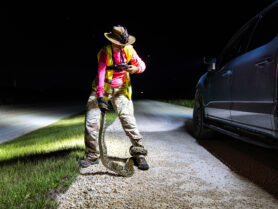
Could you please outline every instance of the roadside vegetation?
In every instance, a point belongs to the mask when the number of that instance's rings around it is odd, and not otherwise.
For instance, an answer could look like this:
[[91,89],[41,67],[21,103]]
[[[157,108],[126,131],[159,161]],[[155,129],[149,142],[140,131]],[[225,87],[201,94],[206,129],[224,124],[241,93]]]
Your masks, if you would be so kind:
[[162,100],[162,102],[164,102],[174,104],[183,106],[191,108],[195,107],[194,106],[194,99],[190,100],[184,99],[169,99],[165,100]]
[[[66,191],[69,186],[75,179],[79,173],[79,161],[84,155],[84,113],[78,115],[66,118],[58,122],[30,133],[11,141],[0,144],[0,208],[56,208],[55,197],[58,193]],[[109,126],[116,118],[116,113],[111,111],[107,114],[107,122]]]

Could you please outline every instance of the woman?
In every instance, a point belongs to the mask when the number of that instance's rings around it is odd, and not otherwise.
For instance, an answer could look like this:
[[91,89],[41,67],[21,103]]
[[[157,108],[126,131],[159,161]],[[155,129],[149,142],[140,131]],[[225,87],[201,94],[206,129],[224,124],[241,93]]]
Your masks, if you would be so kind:
[[[93,83],[93,90],[88,100],[85,125],[85,137],[86,155],[84,159],[80,161],[81,167],[86,167],[99,163],[98,135],[99,127],[100,111],[107,111],[108,106],[109,99],[118,115],[126,135],[130,138],[132,145],[131,147],[143,147],[142,143],[142,137],[139,132],[137,127],[133,109],[133,104],[131,98],[131,86],[129,74],[140,73],[144,72],[146,67],[144,63],[137,54],[132,45],[135,41],[135,37],[128,34],[127,29],[124,27],[119,25],[113,27],[112,31],[108,33],[104,33],[104,35],[111,43],[101,49],[97,55],[98,59],[98,74],[97,78]],[[130,153],[133,157],[135,165],[142,170],[147,170],[149,167],[144,155],[132,152],[130,148]]]

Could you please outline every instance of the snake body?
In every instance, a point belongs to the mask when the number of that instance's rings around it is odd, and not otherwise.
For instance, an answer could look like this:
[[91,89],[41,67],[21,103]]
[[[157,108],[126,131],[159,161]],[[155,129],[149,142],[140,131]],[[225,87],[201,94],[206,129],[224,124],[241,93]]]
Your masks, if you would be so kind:
[[[98,141],[99,145],[100,157],[102,163],[107,169],[111,170],[119,175],[126,177],[129,177],[133,175],[134,171],[134,163],[132,158],[120,158],[109,156],[107,154],[107,149],[105,141],[105,135],[106,125],[105,127],[106,121],[106,113],[104,112],[101,113],[100,123],[100,127]],[[114,162],[115,161],[120,161],[125,162],[125,165],[124,166],[118,163]]]

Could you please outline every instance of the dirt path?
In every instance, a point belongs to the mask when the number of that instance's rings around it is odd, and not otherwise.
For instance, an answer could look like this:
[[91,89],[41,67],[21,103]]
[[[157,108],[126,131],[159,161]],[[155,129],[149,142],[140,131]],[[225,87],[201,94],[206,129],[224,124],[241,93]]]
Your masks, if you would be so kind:
[[[135,102],[136,117],[139,129],[144,137],[144,144],[149,152],[147,159],[151,167],[148,171],[135,170],[135,174],[129,178],[118,177],[111,172],[105,169],[102,165],[92,166],[86,169],[80,169],[81,173],[65,194],[61,194],[57,199],[60,204],[60,208],[172,208],[240,208],[244,209],[253,208],[278,208],[278,200],[246,178],[242,177],[235,173],[196,141],[190,134],[185,131],[184,125],[192,116],[192,110],[190,109],[158,102],[150,101],[145,100]],[[120,156],[129,156],[128,151],[130,144],[129,140],[123,132],[118,119],[107,130],[106,138],[109,154]]]

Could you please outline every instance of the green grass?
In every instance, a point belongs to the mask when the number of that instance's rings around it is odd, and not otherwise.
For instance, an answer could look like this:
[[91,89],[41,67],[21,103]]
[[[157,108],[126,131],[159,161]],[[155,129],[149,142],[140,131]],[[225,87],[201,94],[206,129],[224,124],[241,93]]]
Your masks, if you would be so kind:
[[164,102],[174,104],[183,106],[193,108],[194,106],[194,100],[180,99],[169,99],[167,100],[161,100]]
[[[79,172],[79,161],[84,155],[84,114],[66,118],[58,122],[44,128],[35,131],[9,142],[0,145],[0,208],[36,208],[56,208],[57,206],[54,200],[53,196],[58,193],[66,191],[68,187],[75,179]],[[116,116],[114,112],[107,113],[107,122],[109,125],[115,120]]]

